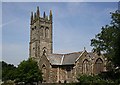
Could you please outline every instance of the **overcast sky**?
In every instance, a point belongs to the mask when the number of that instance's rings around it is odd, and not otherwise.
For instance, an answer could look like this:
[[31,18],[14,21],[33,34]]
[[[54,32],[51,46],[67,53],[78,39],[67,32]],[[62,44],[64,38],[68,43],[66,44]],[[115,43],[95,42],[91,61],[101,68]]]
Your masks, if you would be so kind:
[[67,53],[71,52],[82,51],[85,46],[87,51],[92,51],[92,47],[90,45],[90,41],[95,35],[96,34],[100,32],[102,26],[106,26],[105,25],[110,23],[110,12],[114,12],[117,9],[118,5],[117,3],[109,2],[92,2],[86,3],[88,2],[74,3],[69,3],[71,2],[63,3],[51,3],[53,2],[45,3],[35,3],[25,2],[27,3],[19,2],[14,3],[10,2],[2,3],[2,45],[3,47],[2,52],[3,50],[2,58],[5,62],[17,65],[23,60],[28,59],[29,55],[29,45],[30,25],[30,15],[32,11],[34,12],[36,11],[36,7],[39,6],[40,8],[40,15],[43,16],[43,14],[44,10],[48,16],[51,9],[53,13],[53,52],[56,53]]

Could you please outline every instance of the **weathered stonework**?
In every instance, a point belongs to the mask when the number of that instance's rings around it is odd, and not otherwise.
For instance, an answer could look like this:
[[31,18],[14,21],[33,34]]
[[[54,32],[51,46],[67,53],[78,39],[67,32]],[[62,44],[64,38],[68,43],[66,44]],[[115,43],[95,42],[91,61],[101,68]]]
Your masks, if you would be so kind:
[[47,16],[46,15],[44,11],[43,17],[40,16],[39,7],[37,7],[37,12],[33,14],[32,12],[31,16],[30,33],[30,41],[29,56],[38,62],[39,69],[42,71],[43,75],[43,83],[64,83],[77,82],[77,76],[80,74],[86,74],[88,75],[97,74],[102,71],[105,71],[106,69],[105,64],[106,66],[106,62],[103,55],[98,56],[96,53],[88,52],[84,49],[84,50],[80,52],[76,52],[65,54],[55,54],[51,51],[53,51],[52,40],[52,11],[50,11],[49,17]]

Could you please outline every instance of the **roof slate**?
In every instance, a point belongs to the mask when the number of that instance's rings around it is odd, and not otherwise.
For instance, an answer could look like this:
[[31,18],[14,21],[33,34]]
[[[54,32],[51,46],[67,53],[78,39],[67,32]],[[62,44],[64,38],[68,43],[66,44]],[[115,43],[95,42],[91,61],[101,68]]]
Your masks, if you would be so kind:
[[49,60],[52,65],[70,65],[75,63],[76,59],[80,56],[82,52],[73,52],[75,53],[62,54],[51,54],[47,56]]

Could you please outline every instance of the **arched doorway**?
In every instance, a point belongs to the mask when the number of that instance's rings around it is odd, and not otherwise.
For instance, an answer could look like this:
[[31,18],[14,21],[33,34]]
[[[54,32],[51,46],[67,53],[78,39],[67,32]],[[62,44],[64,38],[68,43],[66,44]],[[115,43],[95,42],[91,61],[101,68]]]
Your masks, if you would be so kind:
[[89,61],[86,59],[85,59],[82,64],[82,73],[84,74],[88,74],[89,72]]
[[98,74],[103,71],[104,65],[103,64],[103,60],[100,58],[98,58],[95,62],[93,71],[94,71],[95,74]]

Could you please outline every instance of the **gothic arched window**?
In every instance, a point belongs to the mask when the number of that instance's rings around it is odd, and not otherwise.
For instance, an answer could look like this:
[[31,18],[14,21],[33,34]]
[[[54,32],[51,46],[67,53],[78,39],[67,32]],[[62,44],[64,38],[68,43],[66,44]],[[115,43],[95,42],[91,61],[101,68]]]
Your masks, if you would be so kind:
[[85,74],[89,72],[89,63],[87,59],[85,59],[82,64],[82,70],[83,74]]
[[94,66],[94,73],[97,74],[101,72],[102,70],[103,72],[103,60],[100,58],[98,58],[95,63]]
[[32,33],[31,31],[32,35],[32,39],[35,39],[36,37],[36,26],[32,28]]

